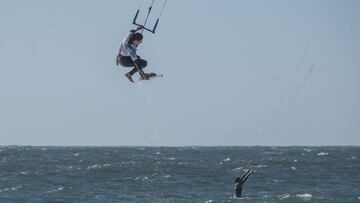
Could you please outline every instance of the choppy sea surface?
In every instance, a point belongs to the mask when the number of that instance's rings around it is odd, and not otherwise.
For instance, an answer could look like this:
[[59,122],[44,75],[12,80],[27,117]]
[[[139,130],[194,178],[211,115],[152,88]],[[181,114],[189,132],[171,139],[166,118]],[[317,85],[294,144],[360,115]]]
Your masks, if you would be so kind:
[[[176,202],[298,202],[360,202],[360,147],[42,147],[20,146],[1,146],[0,151],[0,202]],[[245,184],[242,199],[233,198],[233,190],[234,178],[240,175],[249,167],[256,167],[256,172],[252,174]]]

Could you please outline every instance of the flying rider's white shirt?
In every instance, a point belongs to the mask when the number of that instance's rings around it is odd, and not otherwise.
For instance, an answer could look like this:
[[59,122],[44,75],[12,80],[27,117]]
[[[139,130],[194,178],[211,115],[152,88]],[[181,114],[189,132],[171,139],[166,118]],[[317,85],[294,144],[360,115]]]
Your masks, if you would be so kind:
[[135,31],[136,30],[131,30],[128,34],[123,40],[121,43],[120,50],[119,50],[121,55],[124,56],[130,56],[133,61],[140,58],[136,55],[137,48],[134,44],[130,44],[128,43],[130,38],[134,35]]

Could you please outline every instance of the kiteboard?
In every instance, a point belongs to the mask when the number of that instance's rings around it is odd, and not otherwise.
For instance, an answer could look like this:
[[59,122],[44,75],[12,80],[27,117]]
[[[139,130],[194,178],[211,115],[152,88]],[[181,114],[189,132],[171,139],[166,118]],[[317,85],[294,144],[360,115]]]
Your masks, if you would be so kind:
[[[156,78],[163,77],[163,74],[150,73],[146,73],[147,76],[149,80]],[[140,81],[145,80],[144,78],[140,77],[139,79]]]

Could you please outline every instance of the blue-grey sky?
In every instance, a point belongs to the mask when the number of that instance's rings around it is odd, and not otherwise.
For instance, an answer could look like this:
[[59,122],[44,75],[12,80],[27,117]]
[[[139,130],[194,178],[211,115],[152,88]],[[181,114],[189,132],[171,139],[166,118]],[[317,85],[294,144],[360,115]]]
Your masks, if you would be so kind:
[[[196,145],[360,145],[360,54],[360,0],[300,0],[296,1],[280,0],[196,0],[169,0],[160,20],[156,36],[147,32],[137,53],[149,62],[146,71],[164,73],[164,78],[132,84],[124,76],[128,69],[115,66],[115,60],[120,42],[130,29],[134,27],[131,23],[140,1],[126,0],[91,1],[5,0],[0,5],[0,145],[166,145],[173,146]],[[149,24],[153,23],[162,1],[157,0]],[[144,17],[149,1],[145,0],[140,18]],[[313,70],[304,83],[307,72],[313,66]]]

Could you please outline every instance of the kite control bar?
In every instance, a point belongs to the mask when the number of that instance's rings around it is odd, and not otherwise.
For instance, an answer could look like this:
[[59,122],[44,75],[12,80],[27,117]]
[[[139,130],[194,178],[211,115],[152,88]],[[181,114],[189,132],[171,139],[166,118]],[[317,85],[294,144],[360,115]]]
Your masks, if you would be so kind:
[[[157,27],[159,21],[159,17],[157,20],[152,30],[146,27],[145,26],[149,16],[152,7],[149,7],[149,9],[144,25],[143,25],[145,30],[146,30],[154,34],[155,34],[155,31]],[[133,24],[139,26],[143,26],[141,25],[136,22],[138,15],[140,11],[140,9],[138,9],[135,16],[133,20]]]
[[160,17],[164,9],[167,2],[167,0],[164,1],[161,9],[157,19],[153,28],[151,29],[146,27],[146,24],[148,20],[150,14],[155,0],[152,0],[151,3],[150,7],[148,8],[148,12],[145,20],[143,25],[140,24],[136,22],[138,16],[140,11],[141,6],[143,2],[143,0],[142,0],[139,7],[133,20],[133,24],[139,26],[143,26],[144,28],[144,30],[146,30],[154,34],[155,34],[156,29],[159,22]]

